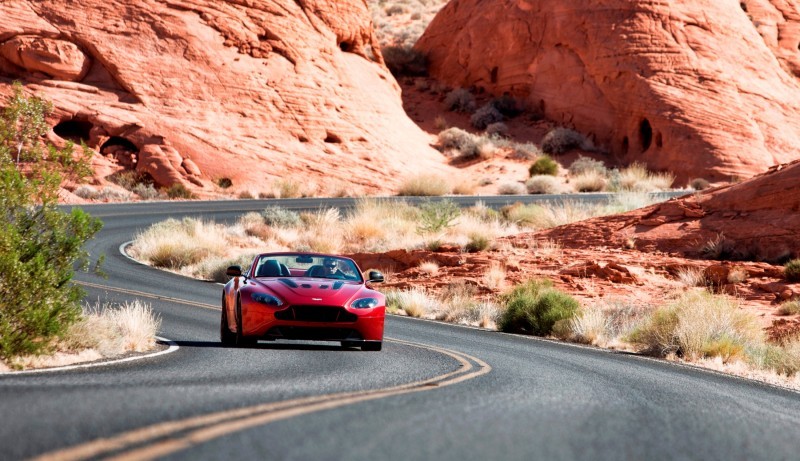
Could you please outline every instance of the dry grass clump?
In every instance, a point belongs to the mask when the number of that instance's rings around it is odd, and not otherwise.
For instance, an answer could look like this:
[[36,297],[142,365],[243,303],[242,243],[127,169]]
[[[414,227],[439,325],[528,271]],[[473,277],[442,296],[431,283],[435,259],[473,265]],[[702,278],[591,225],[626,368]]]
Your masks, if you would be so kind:
[[654,173],[648,171],[645,165],[640,163],[633,163],[626,168],[616,173],[610,182],[609,186],[609,190],[614,191],[663,191],[670,190],[675,179],[674,175],[668,172]]
[[451,194],[452,188],[448,181],[440,176],[431,174],[419,174],[405,179],[398,190],[398,196],[439,196]]
[[80,320],[71,326],[67,332],[55,345],[53,354],[40,356],[24,356],[16,358],[9,364],[11,368],[20,369],[54,367],[118,356],[131,352],[145,352],[154,348],[156,344],[155,338],[161,322],[159,317],[154,315],[150,306],[137,300],[119,305],[108,304],[104,305],[86,306]]
[[438,275],[439,271],[439,264],[434,261],[422,261],[419,266],[420,271],[430,276],[434,276]]
[[131,256],[157,267],[176,269],[189,265],[195,264],[206,258],[222,256],[226,252],[227,229],[220,224],[189,218],[179,220],[171,219],[155,224],[143,232],[137,234],[134,240],[134,245],[130,248]]
[[498,194],[503,195],[524,195],[527,191],[525,185],[518,182],[509,182],[498,185]]
[[690,360],[695,360],[702,357],[722,357],[724,362],[737,358],[744,358],[745,348],[763,343],[763,334],[756,317],[749,313],[740,309],[736,300],[722,295],[714,295],[705,290],[695,289],[685,293],[669,304],[655,311],[647,322],[631,334],[629,339],[633,343],[641,345],[647,351],[662,356],[672,353]]
[[107,186],[99,190],[91,186],[83,185],[74,190],[73,193],[79,197],[85,199],[106,202],[122,202],[131,200],[133,196],[130,191]]
[[492,261],[490,265],[484,273],[482,277],[482,281],[486,287],[492,290],[501,290],[505,288],[507,283],[506,278],[507,273],[504,265],[497,261]]
[[779,306],[778,313],[780,315],[785,315],[783,316],[800,314],[800,300],[791,300],[783,303]]
[[529,194],[558,194],[561,190],[561,184],[556,177],[548,175],[535,175],[526,181],[525,185]]
[[401,313],[413,317],[424,317],[429,313],[438,310],[438,301],[427,293],[424,289],[418,288],[412,288],[407,290],[390,290],[385,293],[387,308],[390,312],[397,313]]
[[592,170],[589,170],[576,175],[570,179],[570,183],[575,191],[580,192],[598,192],[602,191],[606,188],[607,182],[606,176],[600,172]]
[[679,268],[676,274],[677,280],[687,287],[703,287],[707,286],[707,282],[703,269],[692,267]]

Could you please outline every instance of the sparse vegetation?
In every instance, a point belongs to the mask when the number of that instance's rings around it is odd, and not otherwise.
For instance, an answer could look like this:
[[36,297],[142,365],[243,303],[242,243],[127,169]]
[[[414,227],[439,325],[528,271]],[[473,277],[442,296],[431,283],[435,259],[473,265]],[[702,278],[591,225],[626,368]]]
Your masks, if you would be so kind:
[[743,357],[745,349],[763,342],[761,329],[755,316],[740,309],[734,299],[720,295],[714,295],[703,289],[695,289],[685,293],[666,306],[655,311],[645,324],[632,333],[629,340],[644,347],[649,352],[662,356],[672,353],[688,359],[721,356],[724,361]]
[[455,88],[448,93],[445,97],[444,103],[446,108],[451,111],[469,113],[473,112],[476,108],[476,104],[474,96],[467,90],[463,88]]
[[506,309],[499,319],[499,327],[502,331],[543,336],[549,335],[558,321],[571,319],[578,311],[579,303],[572,297],[553,288],[552,283],[547,280],[532,280],[517,286],[507,295],[503,299]]
[[534,161],[532,165],[529,168],[529,174],[531,177],[539,175],[549,175],[554,176],[558,174],[559,166],[557,162],[547,155],[542,155]]
[[175,183],[165,190],[166,194],[170,199],[193,199],[197,197],[185,186],[181,183]]
[[423,202],[420,206],[420,223],[418,226],[418,232],[424,234],[438,233],[452,226],[456,218],[460,217],[461,211],[457,204],[449,200],[440,200],[438,201],[429,201]]
[[297,212],[281,207],[275,206],[271,206],[264,209],[261,213],[264,223],[270,226],[287,228],[297,226],[301,223],[300,216]]
[[800,281],[800,259],[794,259],[785,263],[784,268],[784,275],[787,281],[794,282]]
[[501,122],[504,120],[504,116],[500,112],[494,105],[490,103],[483,106],[476,110],[474,114],[471,116],[470,121],[471,125],[476,128],[481,130],[486,129],[489,125]]
[[527,190],[524,184],[516,182],[508,182],[501,184],[498,188],[498,194],[503,195],[521,195],[525,194]]
[[555,194],[561,192],[561,184],[556,177],[547,175],[536,175],[527,180],[525,185],[529,194]]
[[576,192],[599,192],[604,190],[607,184],[607,180],[603,174],[592,170],[588,170],[576,175],[569,181]]
[[409,45],[391,45],[382,48],[382,52],[386,65],[394,76],[422,76],[427,75],[428,62],[426,56]]
[[576,176],[591,173],[596,173],[602,176],[606,176],[608,174],[608,170],[602,161],[599,161],[586,156],[579,155],[578,159],[572,162],[568,168],[570,175]]
[[781,304],[778,310],[778,314],[786,316],[791,315],[795,315],[800,314],[800,300],[790,300]]
[[695,190],[700,191],[704,190],[710,187],[710,183],[706,179],[700,178],[696,178],[691,180],[689,184],[691,188]]
[[409,177],[401,184],[398,195],[403,196],[438,196],[450,194],[452,191],[452,186],[443,178],[439,176],[430,174],[421,174]]
[[541,145],[542,151],[548,154],[561,154],[573,149],[579,148],[583,150],[589,151],[594,149],[593,144],[583,135],[574,130],[566,128],[561,127],[553,129],[542,138]]
[[0,359],[9,360],[22,355],[36,355],[53,350],[55,338],[62,337],[79,318],[81,310],[80,304],[84,291],[71,282],[75,266],[84,270],[88,265],[88,255],[82,246],[100,230],[102,224],[77,207],[67,213],[57,208],[59,187],[66,178],[79,183],[91,172],[88,157],[75,152],[70,142],[63,150],[41,142],[49,127],[45,119],[52,109],[50,104],[39,98],[25,95],[21,84],[14,83],[14,93],[0,117],[0,210],[0,288]]

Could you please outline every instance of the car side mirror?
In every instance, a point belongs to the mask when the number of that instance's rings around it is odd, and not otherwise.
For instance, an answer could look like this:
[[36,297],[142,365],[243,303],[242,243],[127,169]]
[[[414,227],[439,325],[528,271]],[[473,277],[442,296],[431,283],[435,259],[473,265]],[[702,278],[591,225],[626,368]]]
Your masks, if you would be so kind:
[[226,275],[230,277],[237,277],[242,276],[242,270],[241,266],[235,265],[231,266],[229,266],[226,271]]
[[368,272],[368,282],[380,283],[384,282],[384,275],[380,272],[375,270]]

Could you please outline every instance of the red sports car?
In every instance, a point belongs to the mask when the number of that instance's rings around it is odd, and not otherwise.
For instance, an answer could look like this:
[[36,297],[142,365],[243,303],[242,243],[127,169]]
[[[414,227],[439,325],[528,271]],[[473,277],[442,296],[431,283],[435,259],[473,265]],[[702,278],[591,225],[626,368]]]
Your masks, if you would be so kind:
[[382,346],[385,315],[385,296],[371,288],[370,284],[384,281],[383,275],[377,271],[370,271],[366,281],[355,262],[348,258],[333,255],[302,253],[265,253],[257,256],[246,272],[239,266],[228,267],[227,274],[233,278],[223,287],[220,339],[224,345],[248,345],[260,340],[282,339],[340,341],[343,347],[360,347],[365,351],[380,351]]

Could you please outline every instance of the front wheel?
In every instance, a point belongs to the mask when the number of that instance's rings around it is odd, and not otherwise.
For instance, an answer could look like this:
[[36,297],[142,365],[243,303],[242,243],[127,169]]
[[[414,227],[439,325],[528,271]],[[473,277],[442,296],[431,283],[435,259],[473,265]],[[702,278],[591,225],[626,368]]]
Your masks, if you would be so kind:
[[255,345],[257,343],[257,339],[247,337],[243,335],[242,319],[241,306],[241,301],[237,296],[236,315],[237,327],[237,331],[234,336],[234,342],[235,346],[240,347],[247,347]]
[[361,347],[362,351],[381,351],[382,347],[382,341],[372,341],[370,342],[364,342]]
[[230,331],[227,315],[227,310],[225,301],[223,296],[221,317],[220,326],[220,340],[223,346],[232,346],[236,345],[236,338],[235,334]]

